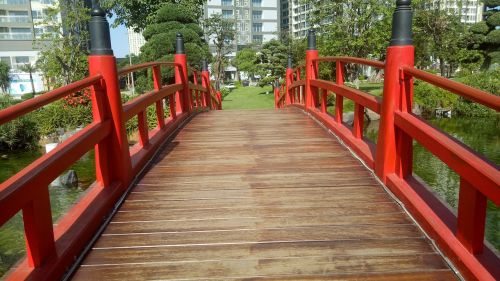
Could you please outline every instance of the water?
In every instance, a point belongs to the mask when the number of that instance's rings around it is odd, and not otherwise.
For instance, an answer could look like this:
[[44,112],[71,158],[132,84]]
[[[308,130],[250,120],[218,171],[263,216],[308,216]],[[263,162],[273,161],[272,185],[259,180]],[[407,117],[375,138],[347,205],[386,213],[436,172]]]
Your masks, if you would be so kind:
[[[76,171],[79,181],[78,187],[66,187],[50,186],[49,189],[53,221],[56,222],[78,199],[81,195],[95,179],[95,172],[94,153],[91,151],[85,155],[70,168]],[[25,254],[25,249],[24,232],[21,212],[20,212],[0,228],[0,277],[15,263]],[[44,152],[40,151],[34,151],[10,153],[0,153],[3,157],[0,158],[0,182],[2,182],[41,156]]]
[[[435,126],[445,131],[474,150],[481,154],[497,165],[500,165],[500,116],[485,118],[473,118],[455,117],[448,119],[429,119],[428,121]],[[414,141],[414,147],[413,172],[421,178],[443,199],[456,211],[458,201],[458,194],[460,182],[460,177],[444,163],[429,152],[419,144]],[[491,202],[488,202],[487,211],[486,234],[485,232],[486,239],[498,250],[500,250],[500,208],[496,206]],[[378,121],[371,121],[365,128],[365,136],[373,141],[376,141],[378,130]]]

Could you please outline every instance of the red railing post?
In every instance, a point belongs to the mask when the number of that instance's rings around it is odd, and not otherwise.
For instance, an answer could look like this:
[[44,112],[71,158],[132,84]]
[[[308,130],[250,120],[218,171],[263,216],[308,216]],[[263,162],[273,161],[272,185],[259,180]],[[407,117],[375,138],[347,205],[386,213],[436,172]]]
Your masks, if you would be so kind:
[[[199,94],[200,94],[198,90],[195,90],[195,103],[197,108],[199,108],[201,105],[200,97]],[[193,73],[193,83],[194,85],[198,85],[198,74],[196,70],[194,70]]]
[[397,1],[397,7],[394,13],[393,18],[392,36],[390,45],[387,50],[386,61],[384,72],[384,86],[383,101],[381,109],[381,116],[377,147],[375,166],[375,171],[378,177],[385,183],[387,175],[393,173],[397,173],[402,179],[411,174],[413,148],[412,143],[412,139],[402,130],[396,128],[394,121],[394,112],[398,110],[406,112],[411,112],[412,106],[412,81],[404,77],[401,67],[414,65],[414,51],[411,28],[412,24],[412,13],[409,1]]
[[286,86],[286,95],[285,99],[286,105],[288,105],[292,104],[294,100],[292,90],[290,90],[290,86],[292,82],[293,78],[293,65],[292,56],[290,55],[289,54],[287,64],[285,84]]
[[[96,175],[97,181],[106,186],[113,181],[120,181],[125,189],[132,179],[132,173],[131,162],[128,143],[123,115],[123,111],[115,58],[111,47],[109,31],[109,26],[106,20],[104,10],[97,8],[92,11],[92,19],[90,23],[91,45],[91,53],[89,57],[89,71],[90,75],[95,75],[100,74],[103,76],[102,83],[92,88],[94,100],[93,115],[95,120],[102,120],[111,119],[112,123],[111,135],[96,145],[95,149]],[[103,106],[96,106],[101,102]]]
[[461,241],[468,251],[474,254],[479,254],[483,252],[484,246],[485,221],[486,217],[487,198],[479,191],[463,178],[461,176],[459,195],[457,223],[457,231],[456,236]]
[[[304,94],[303,87],[301,86],[297,87],[296,88],[296,93],[298,97],[298,100],[300,104],[304,104]],[[297,68],[296,73],[296,81],[302,80],[301,79],[301,77],[300,68]]]
[[208,67],[208,63],[206,59],[203,59],[202,64],[202,70],[201,74],[202,80],[202,87],[204,87],[207,91],[203,96],[203,106],[210,107],[208,108],[212,109],[211,90],[210,79],[210,75]]
[[[343,121],[343,96],[336,93],[335,98],[336,96],[335,103],[335,119],[340,125]],[[337,60],[336,63],[336,84],[340,86],[344,85],[344,72],[343,68],[344,64],[341,61]]]
[[273,88],[274,93],[275,103],[275,107],[276,109],[280,108],[279,101],[280,95],[280,91],[279,87],[280,87],[278,78],[275,78],[274,89]]
[[28,262],[31,267],[38,267],[45,263],[48,259],[56,254],[54,236],[53,226],[48,188],[47,186],[40,186],[40,188],[35,189],[37,194],[32,196],[37,199],[35,199],[22,209],[23,219],[25,231],[27,258]]
[[[153,71],[153,75],[154,89],[159,91],[162,87],[161,66],[157,65],[159,66],[154,66],[152,70]],[[162,129],[165,125],[164,118],[164,112],[163,103],[162,101],[158,101],[157,103],[156,101],[156,106],[157,126]]]
[[182,34],[178,33],[176,39],[176,52],[174,56],[174,62],[179,65],[175,69],[175,84],[183,84],[183,90],[176,92],[176,108],[177,112],[191,112],[191,100],[188,81],[187,58],[185,52],[183,39]]
[[306,61],[305,66],[306,70],[306,101],[305,105],[306,109],[310,107],[312,108],[316,108],[318,100],[318,89],[311,85],[310,81],[317,78],[318,68],[318,64],[314,61],[318,56],[318,52],[316,48],[316,38],[314,29],[309,29],[308,34],[308,47],[306,51]]

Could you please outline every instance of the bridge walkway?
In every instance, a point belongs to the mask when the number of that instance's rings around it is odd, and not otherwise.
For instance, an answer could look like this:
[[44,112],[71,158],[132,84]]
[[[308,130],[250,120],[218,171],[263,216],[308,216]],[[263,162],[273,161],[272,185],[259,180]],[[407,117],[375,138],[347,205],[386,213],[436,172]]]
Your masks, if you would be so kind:
[[330,134],[296,107],[283,110],[214,111],[197,114],[160,153],[144,176],[135,187],[73,276],[75,280],[330,280],[457,280],[455,274],[417,225],[378,182],[373,174]]

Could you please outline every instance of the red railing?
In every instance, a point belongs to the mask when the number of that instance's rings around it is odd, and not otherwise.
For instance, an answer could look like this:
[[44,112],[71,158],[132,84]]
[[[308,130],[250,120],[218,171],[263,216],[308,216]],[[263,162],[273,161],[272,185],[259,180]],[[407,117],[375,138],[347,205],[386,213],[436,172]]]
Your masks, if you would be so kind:
[[[202,71],[201,76],[202,86],[198,85],[198,72],[192,68],[194,83],[188,82],[186,59],[185,54],[175,54],[175,62],[154,62],[131,66],[117,72],[115,58],[111,55],[93,55],[89,57],[90,76],[84,79],[23,102],[0,111],[0,125],[85,88],[91,87],[93,122],[46,154],[35,161],[0,185],[0,225],[4,224],[18,212],[22,210],[27,248],[27,258],[9,273],[7,280],[58,280],[93,237],[105,217],[109,215],[120,197],[124,196],[134,178],[146,165],[156,151],[185,120],[200,110],[221,108],[221,101],[213,97],[208,70]],[[48,187],[51,182],[92,148],[95,148],[96,180],[85,195],[53,227]],[[152,67],[154,90],[139,96],[122,105],[118,82],[118,78],[131,72],[141,70]],[[138,116],[139,143],[129,148],[124,124],[134,116]],[[161,67],[173,67],[175,71],[175,84],[162,85]],[[146,113],[148,107],[154,105],[156,110],[157,124],[156,128],[148,128]],[[168,101],[169,117],[165,118],[164,101]]]
[[[285,106],[299,106],[332,131],[369,166],[406,207],[468,280],[494,280],[500,277],[500,259],[493,250],[484,246],[485,217],[487,200],[491,200],[495,205],[500,206],[500,172],[498,167],[458,141],[412,113],[413,95],[413,79],[419,79],[495,110],[500,111],[500,97],[414,68],[412,46],[392,46],[388,48],[387,62],[382,62],[350,57],[318,57],[316,50],[306,50],[306,74],[303,80],[297,74],[297,69],[287,69]],[[457,216],[433,194],[427,186],[412,175],[413,155],[413,141],[417,141],[425,148],[455,171],[461,178]],[[384,69],[384,89],[382,98],[348,87],[344,85],[344,67],[345,63],[353,63]],[[381,116],[377,145],[363,137],[363,124],[365,107]],[[336,82],[318,79],[318,66],[319,62],[336,62]],[[353,126],[342,122],[343,98],[351,99],[355,104]],[[335,95],[335,112],[331,116],[327,111],[327,97],[330,93]],[[304,87],[301,91],[305,93],[305,98],[299,101],[296,96],[299,88]],[[276,107],[283,107],[283,103],[276,103]]]

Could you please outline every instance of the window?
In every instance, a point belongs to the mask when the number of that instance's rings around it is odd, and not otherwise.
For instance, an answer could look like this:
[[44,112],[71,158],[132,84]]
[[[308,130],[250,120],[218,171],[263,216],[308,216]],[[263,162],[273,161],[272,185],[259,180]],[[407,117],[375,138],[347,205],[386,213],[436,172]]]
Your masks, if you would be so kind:
[[222,0],[221,3],[222,6],[232,6],[232,0]]
[[233,16],[233,11],[231,10],[222,10],[222,17],[226,19],[232,18]]
[[20,63],[29,63],[29,57],[27,56],[19,56],[15,57],[15,62],[19,64]]
[[253,35],[252,38],[253,43],[261,44],[263,41],[263,35]]
[[262,11],[252,11],[252,18],[255,20],[262,19]]
[[252,6],[255,7],[261,7],[262,1],[263,0],[252,0]]
[[9,15],[14,16],[28,16],[28,11],[9,11]]
[[252,31],[255,32],[262,32],[262,23],[253,23],[252,27]]

